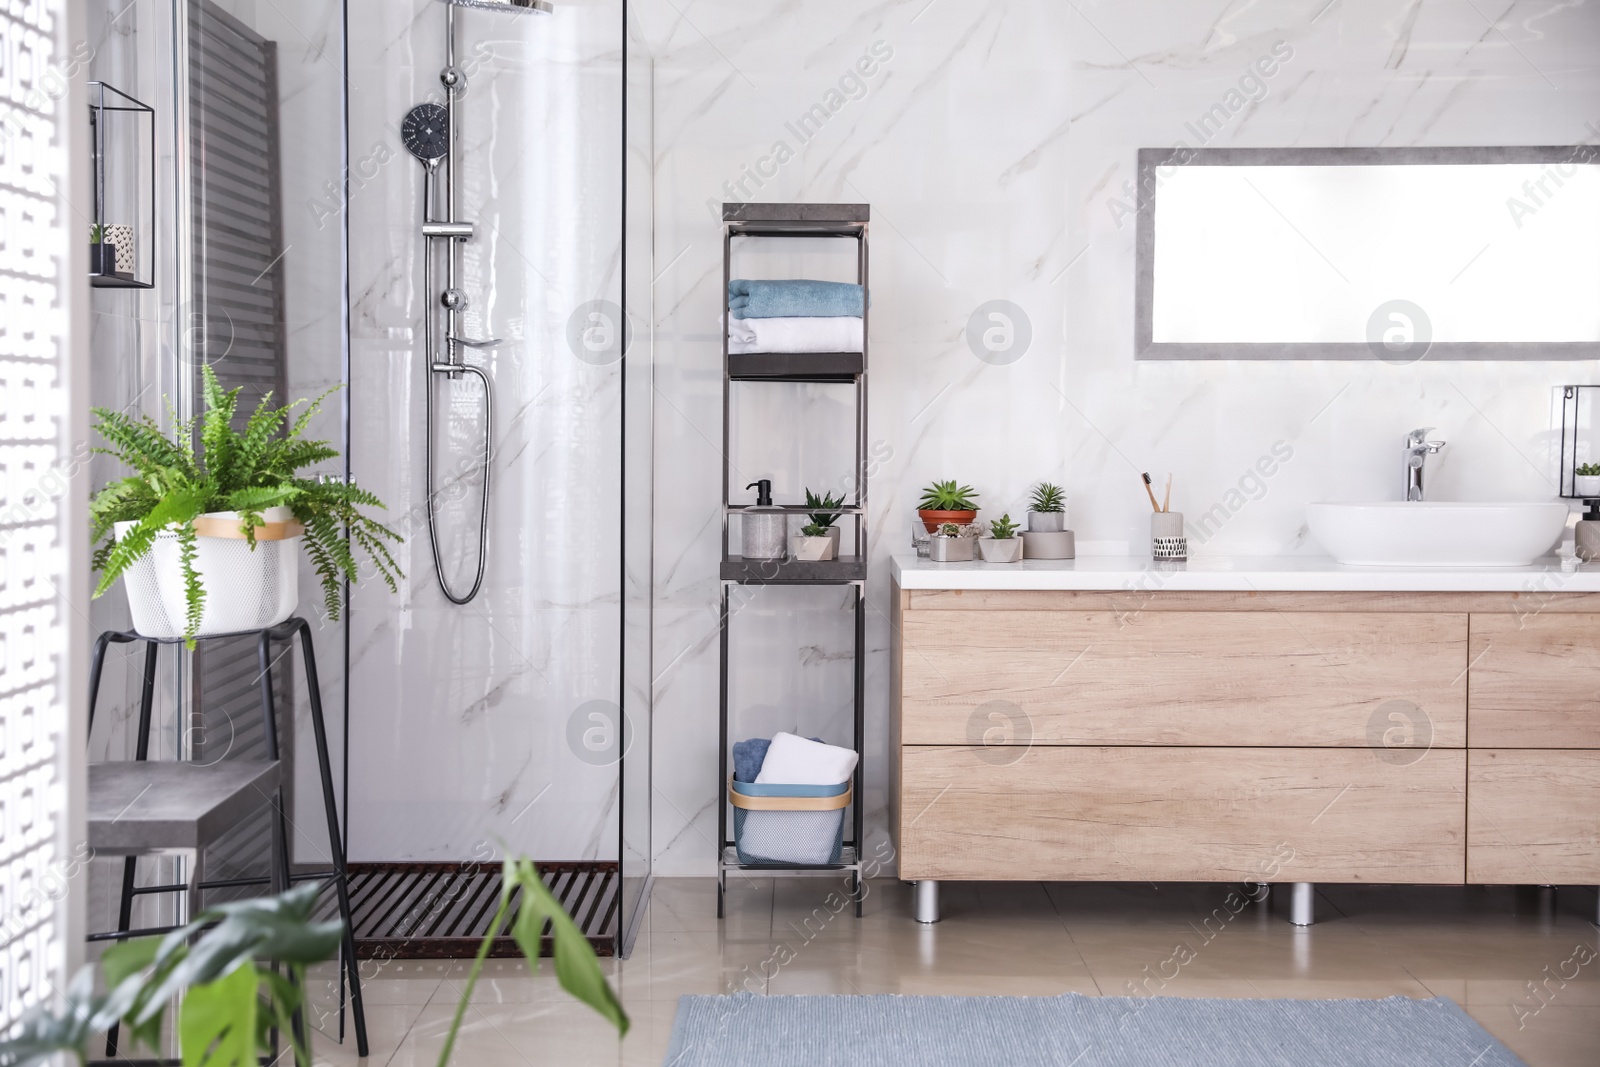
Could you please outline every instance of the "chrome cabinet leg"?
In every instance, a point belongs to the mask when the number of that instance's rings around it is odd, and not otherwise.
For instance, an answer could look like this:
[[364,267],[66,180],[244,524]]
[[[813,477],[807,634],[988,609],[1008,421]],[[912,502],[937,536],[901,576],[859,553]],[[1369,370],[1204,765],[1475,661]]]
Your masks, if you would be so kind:
[[1297,882],[1290,885],[1290,905],[1289,922],[1294,925],[1303,927],[1312,925],[1315,921],[1314,914],[1315,890],[1314,882]]
[[920,880],[915,883],[914,894],[914,916],[917,923],[930,924],[939,922],[939,885],[937,881],[929,880]]

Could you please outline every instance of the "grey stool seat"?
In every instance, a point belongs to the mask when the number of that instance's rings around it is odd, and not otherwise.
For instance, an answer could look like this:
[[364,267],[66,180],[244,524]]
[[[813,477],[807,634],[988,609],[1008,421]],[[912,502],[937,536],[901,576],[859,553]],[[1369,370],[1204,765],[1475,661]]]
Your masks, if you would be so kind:
[[212,844],[258,808],[272,803],[282,775],[279,761],[227,761],[208,765],[162,761],[118,761],[91,764],[88,769],[88,846],[98,855],[144,855],[174,850],[200,850]]
[[[349,894],[343,831],[338,815],[311,630],[304,618],[293,617],[274,627],[238,633],[200,636],[198,641],[250,638],[255,641],[266,761],[224,760],[212,765],[149,760],[159,646],[181,644],[182,638],[150,638],[131,631],[105,631],[96,639],[90,664],[88,716],[92,732],[104,659],[110,644],[144,643],[145,655],[134,760],[91,765],[89,845],[99,854],[124,857],[117,930],[88,935],[90,941],[118,940],[165,930],[130,931],[134,898],[146,894],[187,893],[189,916],[200,914],[202,890],[262,885],[280,893],[297,880],[326,880],[332,887],[344,928],[340,973],[339,1039],[343,1041],[345,993],[353,1016],[358,1056],[367,1057],[369,1050]],[[327,830],[331,870],[290,872],[289,833],[282,793],[291,774],[279,762],[279,736],[273,688],[273,642],[289,642],[299,636]],[[271,808],[270,872],[267,877],[236,877],[204,882],[200,874],[204,850],[264,803]],[[161,852],[185,854],[188,884],[135,886],[137,858]],[[107,1034],[107,1054],[117,1056],[118,1026]],[[293,1020],[304,1041],[309,1040],[303,1011]]]

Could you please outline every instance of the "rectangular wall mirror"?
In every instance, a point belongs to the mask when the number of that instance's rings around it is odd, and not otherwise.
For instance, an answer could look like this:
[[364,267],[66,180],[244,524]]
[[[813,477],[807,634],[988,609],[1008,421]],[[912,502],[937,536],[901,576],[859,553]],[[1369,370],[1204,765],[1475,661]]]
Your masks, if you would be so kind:
[[1136,352],[1139,359],[1382,359],[1401,364],[1422,360],[1600,358],[1600,147],[1580,145],[1564,147],[1190,149],[1140,149],[1138,157]]

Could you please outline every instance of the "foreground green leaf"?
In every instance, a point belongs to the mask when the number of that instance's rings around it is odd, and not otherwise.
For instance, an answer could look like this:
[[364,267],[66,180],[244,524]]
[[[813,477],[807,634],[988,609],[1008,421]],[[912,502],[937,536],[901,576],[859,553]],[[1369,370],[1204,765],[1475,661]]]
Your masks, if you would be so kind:
[[189,988],[180,1009],[179,1028],[183,1067],[244,1067],[255,1064],[257,1045],[257,1022],[259,973],[253,962],[245,962],[215,981]]

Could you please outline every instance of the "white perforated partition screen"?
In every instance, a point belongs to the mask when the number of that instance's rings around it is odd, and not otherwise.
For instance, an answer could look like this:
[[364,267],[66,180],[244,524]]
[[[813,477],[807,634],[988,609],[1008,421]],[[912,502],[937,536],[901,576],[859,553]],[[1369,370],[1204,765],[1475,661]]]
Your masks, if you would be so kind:
[[5,1026],[61,986],[74,952],[75,924],[67,919],[81,874],[84,848],[74,849],[67,760],[73,735],[69,719],[82,630],[73,618],[81,609],[80,553],[82,513],[73,469],[83,452],[71,403],[74,363],[69,328],[76,305],[67,235],[83,230],[67,207],[69,140],[81,131],[70,112],[64,0],[13,0],[0,6],[0,369],[0,1015]]

